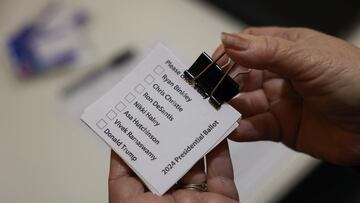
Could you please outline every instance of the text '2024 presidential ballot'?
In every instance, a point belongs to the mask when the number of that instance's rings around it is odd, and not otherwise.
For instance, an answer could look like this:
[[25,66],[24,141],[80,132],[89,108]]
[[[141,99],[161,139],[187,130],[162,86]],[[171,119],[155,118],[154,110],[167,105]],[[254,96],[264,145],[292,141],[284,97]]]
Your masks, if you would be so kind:
[[147,187],[155,194],[162,195],[172,186],[197,162],[236,128],[241,115],[229,105],[225,103],[219,109],[215,108],[194,89],[184,78],[183,72],[188,68],[167,48],[159,43],[140,63],[131,73],[108,92],[84,111],[81,119],[117,153],[142,180]]

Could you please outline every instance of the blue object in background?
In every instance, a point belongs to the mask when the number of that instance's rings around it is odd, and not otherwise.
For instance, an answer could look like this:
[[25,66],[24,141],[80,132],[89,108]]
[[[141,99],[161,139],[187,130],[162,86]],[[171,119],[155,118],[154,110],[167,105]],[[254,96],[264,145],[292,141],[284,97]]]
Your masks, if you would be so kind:
[[46,7],[45,11],[36,19],[33,22],[22,27],[8,40],[7,49],[17,75],[24,77],[46,72],[47,70],[71,64],[76,61],[83,50],[81,42],[81,27],[86,23],[88,18],[86,13],[82,11],[67,8],[55,2]]

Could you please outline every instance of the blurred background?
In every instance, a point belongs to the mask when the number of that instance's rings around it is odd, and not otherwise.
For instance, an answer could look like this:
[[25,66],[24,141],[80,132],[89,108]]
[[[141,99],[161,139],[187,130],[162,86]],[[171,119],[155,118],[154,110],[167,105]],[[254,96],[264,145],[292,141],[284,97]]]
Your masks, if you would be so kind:
[[[261,0],[187,0],[183,1],[167,0],[138,1],[124,0],[66,0],[60,1],[38,0],[27,1],[15,0],[0,0],[0,188],[0,202],[107,202],[107,180],[110,152],[108,147],[79,121],[79,117],[85,107],[102,95],[125,76],[154,44],[161,42],[173,50],[185,64],[191,64],[203,50],[210,54],[220,43],[220,31],[236,32],[253,25],[306,26],[340,37],[358,46],[360,45],[360,0],[309,0],[295,1],[275,0],[271,1]],[[242,202],[258,203],[317,202],[344,202],[351,203],[360,202],[360,173],[352,168],[341,167],[323,163],[308,156],[291,151],[281,144],[268,142],[246,143],[229,143],[235,171],[235,178]]]

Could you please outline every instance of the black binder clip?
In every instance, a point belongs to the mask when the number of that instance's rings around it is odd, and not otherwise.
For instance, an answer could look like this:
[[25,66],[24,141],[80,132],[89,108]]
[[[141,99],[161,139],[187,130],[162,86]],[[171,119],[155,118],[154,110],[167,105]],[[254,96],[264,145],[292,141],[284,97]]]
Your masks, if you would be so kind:
[[[230,62],[224,66],[227,66],[225,72],[219,65],[215,63],[224,56],[225,52],[213,61],[204,51],[197,59],[189,69],[184,72],[185,79],[193,85],[194,85],[198,92],[205,98],[209,97],[209,101],[217,110],[225,102],[229,101],[232,98],[239,93],[239,87],[237,83],[229,76],[229,73],[235,64],[230,65]],[[250,70],[240,73],[241,74],[250,72]]]

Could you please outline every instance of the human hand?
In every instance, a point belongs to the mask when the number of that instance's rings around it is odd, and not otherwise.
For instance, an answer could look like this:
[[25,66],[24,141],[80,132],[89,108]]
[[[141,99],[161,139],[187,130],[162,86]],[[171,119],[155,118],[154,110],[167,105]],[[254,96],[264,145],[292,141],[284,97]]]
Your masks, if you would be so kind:
[[214,202],[231,203],[238,202],[238,195],[233,178],[233,172],[227,144],[225,140],[207,155],[207,174],[204,173],[203,163],[201,159],[180,181],[183,184],[207,182],[208,192],[199,192],[186,189],[181,189],[171,190],[163,196],[159,196],[155,195],[150,192],[145,192],[145,188],[143,184],[137,176],[132,171],[121,159],[121,158],[112,151],[111,154],[111,158],[109,178],[109,203],[149,203],[153,202],[160,203],[180,203],[184,202],[189,203],[195,202],[198,203],[203,202],[210,203]]
[[[308,29],[296,28],[263,27],[265,28],[250,28],[241,33],[230,34],[222,33],[222,43],[214,54],[215,58],[223,51],[234,61],[241,66],[255,69],[247,75],[243,75],[234,79],[242,86],[242,93],[233,98],[229,103],[242,113],[245,119],[241,120],[239,127],[231,134],[230,138],[237,141],[247,141],[268,140],[279,141],[296,150],[307,153],[315,157],[334,163],[346,165],[360,165],[360,49],[342,40]],[[218,63],[225,63],[225,58]]]

